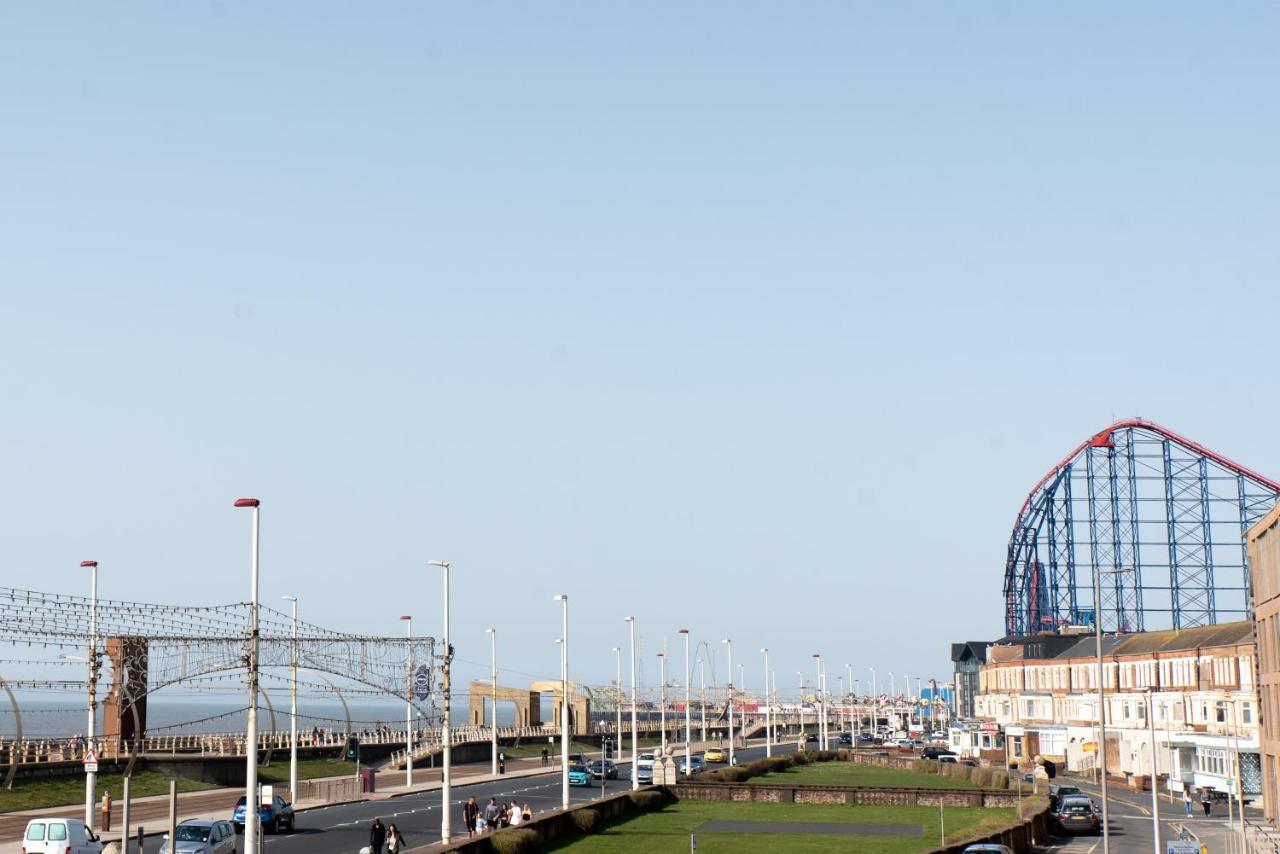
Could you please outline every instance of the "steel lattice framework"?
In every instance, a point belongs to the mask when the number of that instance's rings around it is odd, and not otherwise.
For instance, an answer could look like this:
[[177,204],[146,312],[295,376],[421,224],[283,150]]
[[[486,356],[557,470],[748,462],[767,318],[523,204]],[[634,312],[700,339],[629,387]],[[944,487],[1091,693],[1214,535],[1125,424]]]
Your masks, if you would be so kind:
[[[1038,482],[1020,509],[1008,546],[1004,588],[1008,635],[1055,630],[1067,624],[1090,624],[1099,617],[1104,630],[1125,631],[1199,626],[1246,618],[1249,613],[1249,570],[1244,536],[1248,528],[1280,500],[1279,484],[1151,421],[1132,419],[1116,422],[1079,445]],[[1094,573],[1101,570],[1101,602],[1094,602]]]
[[[85,654],[93,644],[95,661],[105,669],[113,663],[102,653],[102,644],[108,636],[144,641],[137,671],[145,674],[145,693],[150,694],[169,686],[216,681],[243,681],[248,665],[249,603],[206,606],[185,606],[98,599],[96,645],[90,636],[90,600],[86,597],[0,587],[0,643],[55,653],[66,650]],[[295,638],[290,615],[259,605],[259,668],[264,675],[288,673],[295,649],[300,670],[332,676],[348,686],[347,692],[406,698],[415,664],[427,664],[428,691],[441,664],[432,637],[380,637],[342,633],[299,621]],[[50,679],[42,674],[36,679],[7,680],[18,687],[83,689],[84,681]],[[54,659],[28,662],[44,672],[66,662]],[[325,684],[336,690],[327,678]]]

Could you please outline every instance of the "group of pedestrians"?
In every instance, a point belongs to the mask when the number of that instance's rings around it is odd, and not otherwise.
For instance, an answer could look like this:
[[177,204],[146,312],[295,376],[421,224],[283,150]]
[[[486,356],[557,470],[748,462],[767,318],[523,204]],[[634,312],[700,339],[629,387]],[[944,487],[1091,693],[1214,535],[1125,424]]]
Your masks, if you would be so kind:
[[375,818],[370,830],[369,845],[365,850],[370,854],[383,854],[383,848],[385,844],[387,854],[399,854],[408,850],[408,845],[404,837],[394,823],[385,827],[379,818]]
[[508,804],[499,804],[495,798],[491,797],[489,802],[482,809],[477,802],[473,795],[463,807],[463,817],[469,838],[477,833],[512,826],[517,826],[532,819],[533,813],[528,803],[521,807],[515,800]]
[[[1203,809],[1203,813],[1205,817],[1211,817],[1213,797],[1209,789],[1200,789],[1200,802]],[[1191,789],[1187,788],[1183,790],[1183,800],[1185,811],[1186,818],[1192,817],[1193,811],[1193,799]]]

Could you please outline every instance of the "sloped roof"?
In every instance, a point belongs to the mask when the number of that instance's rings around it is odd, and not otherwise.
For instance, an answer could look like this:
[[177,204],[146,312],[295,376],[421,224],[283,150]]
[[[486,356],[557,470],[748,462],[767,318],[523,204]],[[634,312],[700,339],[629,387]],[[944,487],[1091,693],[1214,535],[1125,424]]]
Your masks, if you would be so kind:
[[1127,655],[1189,650],[1201,647],[1206,647],[1248,644],[1253,642],[1253,626],[1249,620],[1178,630],[1168,630],[1138,633],[1121,636],[1120,642],[1112,653],[1116,655]]

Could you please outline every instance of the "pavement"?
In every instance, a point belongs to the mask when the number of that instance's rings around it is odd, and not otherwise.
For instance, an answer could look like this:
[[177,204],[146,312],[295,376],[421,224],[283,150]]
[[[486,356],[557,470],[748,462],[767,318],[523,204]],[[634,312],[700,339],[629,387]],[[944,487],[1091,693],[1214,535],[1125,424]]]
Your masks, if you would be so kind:
[[[1151,792],[1134,792],[1123,786],[1113,784],[1108,786],[1108,807],[1111,850],[1115,852],[1164,852],[1167,841],[1179,839],[1184,830],[1190,839],[1201,842],[1210,854],[1237,851],[1236,832],[1228,827],[1225,803],[1215,803],[1213,815],[1205,819],[1199,802],[1194,804],[1193,816],[1187,819],[1180,795],[1171,804],[1166,793],[1159,800],[1157,820],[1153,822]],[[1103,849],[1101,836],[1060,836],[1048,840],[1039,850],[1066,854],[1096,854]],[[1087,779],[1066,776],[1057,778],[1052,782],[1077,786],[1096,801],[1100,802],[1101,790]],[[1261,810],[1246,809],[1249,820],[1261,820]],[[1155,845],[1157,828],[1159,835],[1159,849]]]
[[[404,770],[379,772],[376,793],[362,795],[359,801],[337,804],[302,801],[296,804],[296,831],[263,837],[263,849],[282,854],[354,854],[368,842],[368,826],[376,816],[386,824],[396,824],[412,847],[438,842],[441,834],[440,768],[415,768],[413,786],[408,786]],[[492,775],[490,761],[453,766],[451,778],[452,830],[455,840],[466,833],[460,812],[470,796],[482,804],[494,796],[500,803],[515,800],[530,807],[536,813],[561,806],[561,782],[558,762],[546,767],[536,758],[507,760],[505,774]],[[242,789],[226,788],[178,795],[178,822],[188,818],[229,817]],[[130,821],[134,838],[140,824],[149,831],[142,854],[157,854],[168,823],[168,796],[135,799],[132,803]],[[83,817],[83,805],[0,814],[0,848],[16,849],[29,818],[36,816]],[[630,762],[618,762],[619,779],[588,787],[571,787],[571,803],[587,802],[630,789]],[[750,747],[736,751],[744,762],[764,756],[764,747]],[[100,834],[104,841],[120,839],[118,825],[115,831]],[[710,742],[694,746],[697,751],[724,743]],[[117,801],[112,819],[120,821],[120,806]],[[126,848],[129,854],[139,851],[134,841]],[[774,749],[794,750],[794,742]]]

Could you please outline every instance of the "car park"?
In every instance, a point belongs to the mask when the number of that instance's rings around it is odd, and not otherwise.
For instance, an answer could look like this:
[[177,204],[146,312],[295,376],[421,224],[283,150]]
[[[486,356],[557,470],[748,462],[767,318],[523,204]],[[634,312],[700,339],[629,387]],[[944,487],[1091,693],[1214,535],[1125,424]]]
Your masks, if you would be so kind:
[[100,854],[104,848],[103,844],[93,832],[82,821],[68,818],[38,818],[28,821],[22,840],[22,851],[26,854]]
[[716,762],[717,763],[723,763],[727,761],[726,751],[720,748],[708,748],[704,753],[703,757],[706,763]]
[[1071,834],[1097,834],[1101,832],[1100,818],[1091,800],[1086,797],[1070,796],[1062,799],[1055,811],[1051,814],[1054,826],[1063,832]]
[[172,845],[166,834],[160,849],[160,854],[236,854],[236,832],[232,822],[212,819],[188,819],[178,824],[175,829],[175,841]]
[[[269,801],[260,805],[260,819],[262,828],[268,832],[277,833],[287,828],[290,831],[294,830],[295,818],[293,807],[278,795],[272,795]],[[236,803],[231,820],[238,832],[243,831],[245,820],[245,797],[241,796]]]
[[611,760],[594,760],[586,765],[591,775],[595,780],[606,779],[618,779],[618,773],[616,764]]

